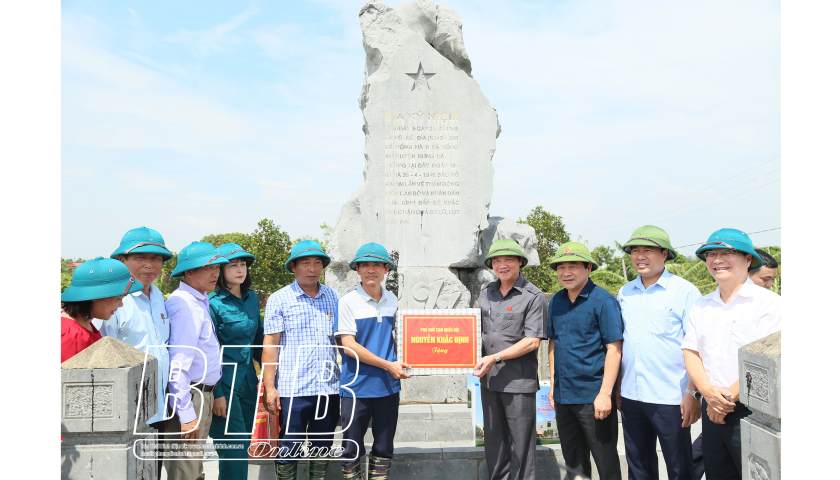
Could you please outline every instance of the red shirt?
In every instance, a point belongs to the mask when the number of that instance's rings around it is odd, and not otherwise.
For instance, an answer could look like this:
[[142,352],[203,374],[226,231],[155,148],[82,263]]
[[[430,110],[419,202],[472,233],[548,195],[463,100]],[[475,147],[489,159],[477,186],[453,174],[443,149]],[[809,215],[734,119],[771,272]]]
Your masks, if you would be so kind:
[[71,318],[61,316],[61,363],[62,363],[102,338],[102,336],[93,324],[90,325],[93,331],[89,331]]

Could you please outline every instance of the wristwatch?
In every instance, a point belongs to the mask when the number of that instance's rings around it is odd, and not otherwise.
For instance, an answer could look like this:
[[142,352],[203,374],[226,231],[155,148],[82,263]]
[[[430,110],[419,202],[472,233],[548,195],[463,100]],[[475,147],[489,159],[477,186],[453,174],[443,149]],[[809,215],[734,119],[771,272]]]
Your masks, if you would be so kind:
[[703,397],[702,396],[698,391],[687,389],[686,393],[687,393],[695,398],[695,399],[699,400]]
[[495,355],[494,353],[495,360],[495,364],[498,364],[502,362],[502,361],[498,353],[496,353]]

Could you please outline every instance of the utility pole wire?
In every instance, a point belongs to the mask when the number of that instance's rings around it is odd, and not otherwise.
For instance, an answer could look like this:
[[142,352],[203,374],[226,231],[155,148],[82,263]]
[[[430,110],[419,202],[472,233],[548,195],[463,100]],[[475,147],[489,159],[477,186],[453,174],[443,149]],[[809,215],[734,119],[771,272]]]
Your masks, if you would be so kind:
[[[779,230],[783,227],[777,227],[775,228],[753,232],[748,233],[747,235],[750,235],[771,231]],[[691,244],[678,247],[673,247],[676,249],[682,248],[690,246],[701,245],[706,242],[698,242],[700,243]]]
[[[782,179],[780,178],[767,183],[760,186],[717,202],[701,207],[697,209],[657,221],[657,223],[669,220],[693,213],[708,207],[716,205],[738,197],[759,189],[766,186],[780,181]],[[599,235],[607,235],[611,234],[624,232],[624,230],[619,230],[617,231],[596,233]]]
[[[772,171],[723,191],[702,199],[671,210],[655,214],[650,218],[656,217],[677,211],[689,206],[701,203],[711,198],[733,190],[759,179],[760,178],[780,170],[781,168]],[[613,225],[609,227],[596,227],[596,231],[593,233],[597,234],[597,229],[611,228],[613,227],[639,223],[642,220],[634,220],[629,222]],[[779,179],[775,181],[781,180]],[[592,233],[594,232],[587,232]]]
[[[701,192],[712,188],[750,171],[767,164],[781,157],[780,155],[769,160],[719,182],[707,187],[703,188],[685,196],[679,198],[657,206],[632,214],[633,215],[643,213],[663,207],[677,202]],[[607,222],[626,218],[627,214],[623,216],[611,219],[586,222],[575,224],[578,225],[588,225]]]

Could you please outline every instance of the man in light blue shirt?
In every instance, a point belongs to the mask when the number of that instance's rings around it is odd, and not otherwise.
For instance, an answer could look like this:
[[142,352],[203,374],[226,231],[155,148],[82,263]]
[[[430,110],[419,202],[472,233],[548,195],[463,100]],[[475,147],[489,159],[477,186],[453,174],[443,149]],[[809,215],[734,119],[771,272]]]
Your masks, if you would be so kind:
[[[143,290],[124,296],[123,304],[109,321],[96,325],[103,336],[110,336],[131,345],[157,359],[157,411],[152,417],[139,419],[157,430],[159,434],[164,432],[166,392],[169,370],[169,355],[167,345],[170,333],[170,324],[166,314],[163,295],[153,282],[160,276],[163,264],[174,257],[166,247],[161,234],[154,230],[144,227],[130,229],[123,237],[118,248],[112,253],[111,258],[123,262],[132,274],[143,286]],[[162,456],[158,463],[157,471],[161,472]],[[158,436],[158,442],[163,441],[162,437]]]
[[622,287],[617,295],[625,326],[621,368],[619,407],[621,411],[629,479],[659,478],[656,442],[658,436],[669,479],[694,479],[690,427],[700,416],[699,394],[689,378],[685,367],[681,347],[692,305],[701,295],[698,289],[687,280],[669,273],[665,268],[665,262],[677,257],[665,230],[649,225],[638,228],[623,248],[631,257],[631,264],[640,276]]

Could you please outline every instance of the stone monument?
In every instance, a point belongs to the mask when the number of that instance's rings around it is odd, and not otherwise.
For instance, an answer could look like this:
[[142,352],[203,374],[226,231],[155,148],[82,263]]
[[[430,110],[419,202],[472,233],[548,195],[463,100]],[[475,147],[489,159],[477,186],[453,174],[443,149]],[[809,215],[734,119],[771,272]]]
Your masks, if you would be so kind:
[[361,245],[373,241],[388,247],[398,268],[386,278],[386,288],[398,295],[400,308],[446,309],[476,306],[481,285],[496,278],[481,264],[493,239],[512,238],[521,244],[532,265],[539,265],[534,229],[513,220],[489,216],[494,170],[492,160],[501,129],[497,114],[471,75],[471,63],[465,47],[459,15],[450,7],[421,0],[400,3],[392,8],[377,0],[367,0],[359,14],[366,54],[365,75],[359,102],[364,118],[362,129],[365,135],[364,183],[341,209],[328,249],[332,262],[326,271],[326,282],[342,295],[357,285],[359,276],[347,266]]
[[[144,371],[143,364],[147,354],[130,345],[110,337],[103,338],[61,364],[61,478],[70,480],[94,478],[148,480],[159,478],[156,461],[138,459],[134,453],[135,441],[155,438],[145,434],[157,433],[144,422],[156,413],[157,397],[157,359],[150,355]],[[139,407],[139,416],[135,431],[135,417]]]
[[739,366],[740,400],[752,411],[751,415],[741,420],[741,436],[742,478],[746,480],[780,480],[781,474],[781,330],[742,347],[739,350]]

